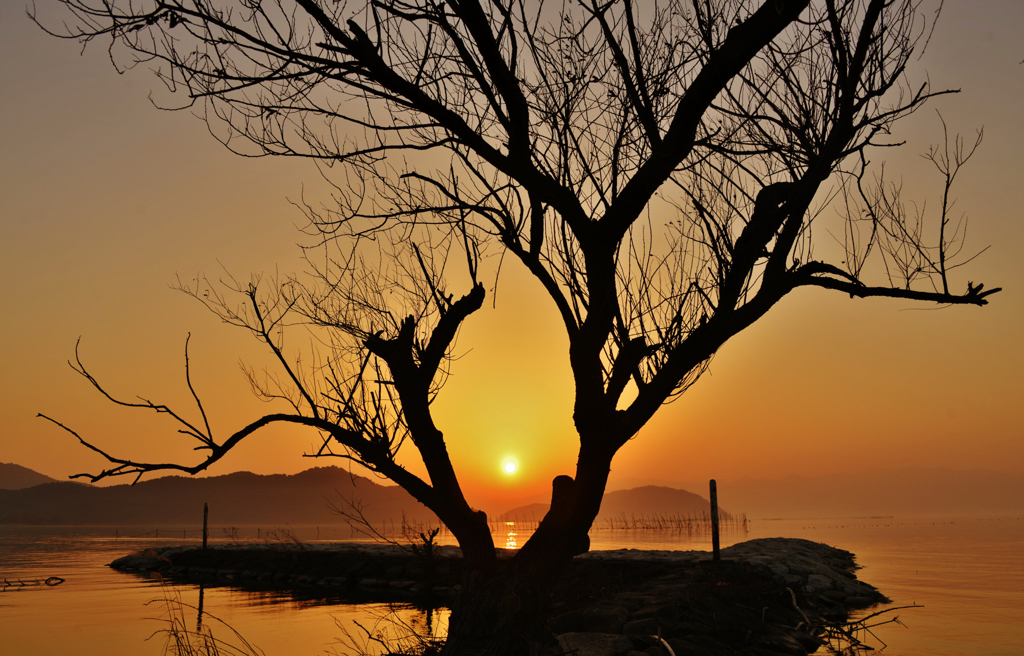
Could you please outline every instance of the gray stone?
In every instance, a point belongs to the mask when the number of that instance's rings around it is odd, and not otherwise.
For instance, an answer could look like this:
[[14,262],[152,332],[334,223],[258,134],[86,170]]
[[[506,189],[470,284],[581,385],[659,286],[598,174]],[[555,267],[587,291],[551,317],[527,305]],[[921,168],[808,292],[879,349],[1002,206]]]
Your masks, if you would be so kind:
[[573,632],[581,632],[585,630],[586,616],[584,612],[577,610],[555,616],[550,619],[548,623],[548,627],[551,632],[556,635]]
[[726,653],[726,646],[718,640],[706,635],[696,635],[689,639],[696,645],[714,654],[722,653]]
[[651,603],[655,599],[649,595],[645,595],[632,593],[630,594],[623,594],[616,597],[617,601],[625,607],[628,611],[633,612]]
[[767,643],[776,651],[781,651],[792,654],[803,654],[807,651],[801,643],[793,637],[780,631],[776,631],[768,638]]
[[151,549],[141,553],[133,554],[116,559],[109,564],[111,568],[119,570],[150,571],[159,569],[170,564],[170,560],[160,555],[154,550]]
[[558,636],[559,647],[566,653],[571,653],[575,656],[626,656],[634,647],[628,637],[612,634],[587,632],[589,633],[568,633]]
[[634,619],[642,619],[655,618],[670,623],[675,621],[679,616],[679,610],[671,604],[665,603],[646,606],[633,612]]
[[626,622],[621,629],[624,634],[647,635],[652,636],[658,634],[660,622],[654,618],[647,618]]
[[684,621],[678,625],[677,630],[685,635],[704,635],[715,632],[712,628],[702,623],[689,621]]
[[621,608],[597,607],[587,612],[584,621],[584,627],[586,631],[614,634],[621,633],[624,625],[629,620],[629,614],[625,609]]
[[791,635],[793,639],[799,642],[800,644],[807,653],[813,653],[825,644],[824,641],[804,631],[794,631]]
[[805,591],[811,593],[833,589],[832,579],[826,576],[818,574],[812,574],[808,576],[805,586]]
[[353,576],[363,570],[366,565],[365,561],[357,560],[350,563],[344,572],[346,576]]
[[666,640],[676,656],[713,656],[713,654],[701,646],[696,645],[689,641],[677,638],[671,638]]
[[803,585],[804,581],[802,577],[798,575],[792,574],[782,576],[783,580],[781,582],[790,587],[799,587]]

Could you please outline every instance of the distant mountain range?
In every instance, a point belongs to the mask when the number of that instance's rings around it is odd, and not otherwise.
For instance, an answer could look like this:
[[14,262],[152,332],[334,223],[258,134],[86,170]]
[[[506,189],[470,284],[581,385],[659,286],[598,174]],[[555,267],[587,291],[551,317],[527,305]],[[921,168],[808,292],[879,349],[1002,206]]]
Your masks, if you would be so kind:
[[0,490],[14,490],[31,487],[45,483],[56,482],[56,480],[30,469],[11,463],[0,463]]
[[434,515],[399,487],[380,485],[336,467],[319,467],[294,475],[261,475],[245,472],[202,478],[172,476],[142,481],[136,484],[101,487],[72,482],[51,482],[16,490],[0,489],[0,523],[75,525],[176,524],[201,524],[204,501],[210,505],[210,524],[336,524],[344,521],[335,508],[352,512],[346,501],[358,500],[363,515],[370,522],[406,519],[411,522],[437,521]]
[[[688,491],[664,486],[643,486],[631,489],[607,492],[603,498],[600,513],[595,523],[597,525],[612,523],[616,525],[655,521],[659,519],[670,520],[680,518],[710,516],[710,504],[709,500]],[[549,507],[549,503],[535,503],[513,509],[498,517],[499,521],[521,520],[538,521],[544,516]],[[720,507],[720,517],[724,520],[733,519],[730,514]]]
[[[352,512],[345,500],[356,501],[366,519],[372,523],[405,520],[411,523],[438,522],[435,516],[399,487],[381,485],[336,467],[319,467],[294,475],[258,475],[246,472],[203,478],[172,476],[142,481],[136,484],[102,487],[72,482],[58,482],[38,474],[46,483],[16,490],[0,489],[0,523],[72,525],[195,524],[201,521],[203,502],[209,503],[211,525],[236,524],[326,525],[344,522],[337,509]],[[649,486],[606,494],[598,522],[629,522],[708,516],[710,509],[709,501],[695,494],[673,488]],[[547,504],[536,504],[510,510],[503,517],[539,522],[547,510]],[[0,486],[14,487],[14,481],[33,481],[22,474],[30,469],[0,469]]]
[[[209,503],[211,525],[327,525],[345,522],[336,509],[351,511],[344,500],[358,500],[364,516],[369,522],[436,522],[436,517],[398,486],[385,486],[337,467],[314,468],[295,475],[258,475],[246,472],[203,478],[173,476],[142,481],[137,484],[102,487],[72,482],[60,482],[18,465],[0,463],[0,523],[72,525],[195,524],[201,521],[203,502]],[[854,476],[793,476],[780,480],[738,479],[718,482],[720,508],[752,518],[1015,514],[1024,512],[1024,477],[986,471],[910,468],[867,473]],[[696,494],[670,486],[643,486],[606,493],[597,524],[694,517],[709,514],[709,501]],[[536,503],[489,516],[499,520],[540,520],[547,511],[547,503]],[[704,491],[706,483],[685,486]]]

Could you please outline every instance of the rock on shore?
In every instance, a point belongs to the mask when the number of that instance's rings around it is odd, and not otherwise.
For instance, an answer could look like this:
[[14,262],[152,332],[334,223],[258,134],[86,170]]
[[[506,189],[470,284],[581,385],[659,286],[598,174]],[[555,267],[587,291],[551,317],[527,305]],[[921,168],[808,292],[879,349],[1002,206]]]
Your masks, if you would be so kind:
[[648,564],[661,563],[670,566],[668,572],[556,616],[549,622],[562,652],[588,656],[698,656],[741,655],[745,656],[806,655],[824,645],[823,630],[826,624],[842,624],[853,611],[889,601],[872,586],[856,579],[853,553],[801,539],[770,538],[750,541],[722,550],[722,561],[715,563],[708,552],[615,551],[586,553],[578,559],[610,562],[634,560]]
[[[722,561],[714,563],[709,552],[616,550],[588,552],[576,558],[553,594],[550,628],[557,641],[550,654],[574,653],[578,656],[711,656],[739,654],[745,656],[806,655],[821,647],[825,624],[843,622],[851,611],[889,601],[873,587],[856,579],[853,553],[802,539],[771,538],[748,541],[722,550]],[[419,558],[395,545],[338,544],[196,548],[186,547],[149,550],[113,561],[110,566],[123,571],[158,572],[168,577],[209,584],[296,590],[303,594],[337,595],[353,601],[410,601],[433,606],[451,603],[462,579],[461,554],[456,547],[441,547],[432,559]]]

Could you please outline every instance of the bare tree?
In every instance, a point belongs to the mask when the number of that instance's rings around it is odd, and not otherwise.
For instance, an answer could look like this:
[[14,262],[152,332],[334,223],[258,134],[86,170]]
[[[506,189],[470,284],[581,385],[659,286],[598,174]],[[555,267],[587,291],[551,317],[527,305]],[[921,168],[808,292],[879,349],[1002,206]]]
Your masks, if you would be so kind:
[[[337,186],[331,204],[303,204],[316,244],[309,257],[312,279],[185,287],[228,322],[245,328],[270,349],[282,368],[276,377],[249,376],[258,395],[286,400],[291,411],[261,417],[222,440],[181,418],[183,428],[209,455],[195,466],[143,462],[102,453],[114,466],[90,478],[173,469],[200,472],[257,429],[274,421],[307,425],[324,435],[318,455],[344,456],[396,482],[438,515],[460,542],[470,571],[451,621],[446,654],[533,654],[544,637],[544,609],[551,583],[572,557],[588,548],[587,533],[599,509],[613,456],[662,406],[695,382],[719,348],[799,287],[821,287],[860,297],[892,297],[932,303],[984,305],[992,291],[971,283],[959,293],[949,275],[959,264],[964,232],[944,200],[939,217],[909,213],[898,191],[869,159],[881,147],[899,145],[890,137],[892,125],[940,93],[908,71],[937,14],[914,0],[711,0],[676,1],[378,0],[356,3],[315,0],[58,0],[75,16],[64,38],[109,40],[113,62],[151,65],[168,88],[193,107],[226,146],[243,154],[310,158]],[[515,260],[539,281],[567,331],[580,453],[575,473],[554,478],[551,507],[534,535],[510,562],[499,565],[484,514],[466,500],[430,406],[445,380],[458,328],[485,302],[480,263],[489,254]],[[283,328],[298,322],[313,330],[320,344],[315,360],[296,365],[280,345]],[[973,150],[957,141],[930,154],[945,180],[944,197]],[[420,478],[395,461],[400,448],[416,449],[429,476]],[[75,368],[101,388],[78,361]]]

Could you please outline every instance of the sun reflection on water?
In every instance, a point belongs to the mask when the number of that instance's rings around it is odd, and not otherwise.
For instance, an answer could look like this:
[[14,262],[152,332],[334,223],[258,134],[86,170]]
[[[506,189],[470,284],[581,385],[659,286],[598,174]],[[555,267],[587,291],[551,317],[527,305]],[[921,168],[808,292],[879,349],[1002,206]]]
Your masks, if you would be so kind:
[[515,529],[515,522],[509,521],[505,522],[507,530],[505,549],[517,549],[517,539],[518,535]]

